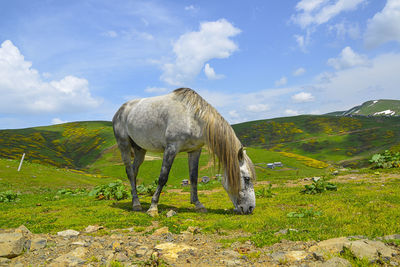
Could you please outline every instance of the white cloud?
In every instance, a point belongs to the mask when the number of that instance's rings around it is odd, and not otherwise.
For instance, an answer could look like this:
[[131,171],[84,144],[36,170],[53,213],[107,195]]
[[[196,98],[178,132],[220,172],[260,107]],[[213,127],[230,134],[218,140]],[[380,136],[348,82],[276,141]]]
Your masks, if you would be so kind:
[[266,104],[252,104],[247,106],[247,110],[253,112],[264,112],[269,110],[270,108],[270,106]]
[[286,109],[285,112],[285,114],[291,116],[295,116],[299,115],[299,112],[295,110],[290,109]]
[[224,75],[220,74],[216,74],[213,68],[207,63],[204,68],[204,72],[208,79],[213,80],[220,79],[224,78]]
[[181,35],[179,39],[173,44],[173,51],[176,56],[175,62],[164,64],[161,80],[171,85],[180,86],[194,78],[199,73],[206,62],[214,58],[227,58],[239,48],[230,38],[235,36],[241,32],[238,28],[234,27],[231,23],[224,19],[221,19],[216,21],[200,23],[200,31],[191,32]]
[[118,33],[114,31],[110,30],[109,31],[103,32],[102,35],[103,36],[111,38],[115,38],[118,37]]
[[190,6],[185,6],[184,10],[185,9],[187,11],[195,11],[198,9],[193,5],[188,5]]
[[67,122],[68,121],[64,121],[59,118],[53,118],[51,122],[53,124],[62,124]]
[[310,26],[315,25],[319,25],[327,22],[341,13],[346,11],[350,11],[355,9],[362,3],[366,2],[366,0],[338,0],[334,1],[324,0],[302,0],[296,5],[296,9],[298,13],[292,16],[291,20],[298,25],[304,29]]
[[368,100],[385,98],[392,99],[400,99],[400,93],[399,87],[400,81],[400,75],[397,74],[400,67],[400,53],[386,53],[378,56],[370,60],[369,66],[356,66],[352,68],[342,69],[328,75],[322,75],[325,77],[313,86],[323,97],[321,97],[321,107],[317,107],[323,112],[328,112],[336,110],[344,110]]
[[297,69],[293,72],[293,76],[300,76],[302,75],[307,71],[303,68],[301,67]]
[[168,91],[168,89],[163,87],[147,87],[145,90],[145,92],[150,93],[164,93]]
[[374,48],[384,43],[391,41],[395,41],[400,42],[400,0],[388,0],[385,6],[381,12],[376,13],[372,19],[368,20],[367,27],[364,38],[365,45],[369,48]]
[[236,110],[231,110],[230,112],[229,110],[229,114],[228,112],[229,116],[231,116],[233,118],[239,118],[240,116],[237,112]]
[[329,25],[328,27],[329,31],[333,32],[336,34],[336,38],[343,39],[345,39],[347,36],[354,40],[359,39],[361,35],[359,25],[356,23],[353,24],[345,22],[341,22],[333,25]]
[[351,48],[352,47],[346,46],[341,52],[338,58],[332,58],[328,59],[327,64],[333,67],[338,70],[340,69],[349,68],[357,66],[367,66],[369,63],[367,56],[355,53]]
[[291,97],[294,102],[299,102],[297,103],[306,102],[310,102],[314,100],[314,96],[310,93],[306,92],[301,92],[297,94],[296,94]]
[[0,48],[0,112],[18,114],[52,112],[72,113],[91,109],[99,106],[101,101],[92,97],[89,88],[88,80],[69,75],[58,81],[54,80],[49,82],[42,81],[42,75],[36,69],[32,68],[32,63],[25,60],[19,49],[8,40],[3,42]]
[[282,86],[286,84],[287,84],[287,78],[284,76],[279,79],[280,80],[275,81],[275,86]]

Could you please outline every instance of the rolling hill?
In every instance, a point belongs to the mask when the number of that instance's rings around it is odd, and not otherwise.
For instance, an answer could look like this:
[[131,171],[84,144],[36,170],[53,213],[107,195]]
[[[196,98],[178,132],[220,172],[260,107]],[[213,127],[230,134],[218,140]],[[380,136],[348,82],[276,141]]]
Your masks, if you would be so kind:
[[[254,121],[233,125],[234,130],[245,146],[263,149],[288,157],[294,158],[303,156],[330,164],[336,164],[346,166],[360,166],[375,153],[387,149],[400,150],[400,117],[374,117],[358,116],[354,117],[303,115],[300,116]],[[111,122],[103,121],[94,121],[92,122],[76,122],[50,126],[11,130],[0,130],[0,158],[20,159],[22,154],[26,152],[26,160],[31,162],[75,169],[84,169],[92,172],[110,175],[116,172],[115,166],[119,166],[117,172],[124,177],[124,172],[113,134]],[[149,164],[151,168],[159,170],[161,155],[148,153],[150,157],[157,160]],[[186,162],[185,154],[180,160]],[[203,164],[207,166],[207,158]]]
[[326,115],[343,116],[349,116],[353,115],[366,116],[400,116],[400,100],[391,100],[382,99],[378,100],[373,100],[365,102],[363,104],[354,107],[346,111],[340,111],[329,113]]
[[33,163],[43,163],[59,167],[65,167],[79,169],[83,168],[97,159],[103,150],[115,144],[111,122],[99,121],[95,122],[76,122],[57,125],[22,129],[12,130],[0,130],[0,157],[12,159],[19,159],[23,153],[26,153],[26,158]]
[[302,115],[298,116],[249,122],[233,125],[238,136],[245,146],[258,147],[276,151],[286,151],[306,156],[331,163],[343,165],[358,166],[364,164],[366,159],[370,158],[372,154],[387,149],[400,150],[400,117],[367,117],[363,116],[349,117],[314,115]]

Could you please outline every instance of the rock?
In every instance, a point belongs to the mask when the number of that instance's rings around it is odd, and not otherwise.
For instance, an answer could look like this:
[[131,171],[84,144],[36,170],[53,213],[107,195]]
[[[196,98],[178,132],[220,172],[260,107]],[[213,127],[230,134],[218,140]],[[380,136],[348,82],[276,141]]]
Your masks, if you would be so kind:
[[296,229],[292,229],[288,228],[290,229],[282,229],[275,233],[273,234],[276,236],[280,235],[284,235],[290,232],[298,232],[298,230]]
[[269,255],[273,261],[279,262],[284,260],[285,256],[286,253],[282,251],[277,251],[279,252],[274,252]]
[[240,253],[237,252],[232,250],[226,250],[222,252],[222,255],[226,256],[230,258],[240,258],[241,254],[240,256]]
[[28,228],[23,225],[22,225],[17,228],[15,230],[16,233],[20,233],[24,235],[24,236],[28,236],[32,235],[32,234]]
[[324,261],[325,258],[323,253],[316,251],[317,252],[313,252],[313,254],[312,254],[314,258],[315,259],[319,261]]
[[10,259],[6,258],[0,257],[0,266],[9,266],[9,265],[11,261]]
[[72,256],[68,254],[64,255],[63,255],[55,259],[54,262],[47,266],[53,267],[64,266],[76,266],[84,264],[86,261],[78,257]]
[[22,254],[25,242],[25,238],[22,233],[15,232],[17,233],[4,233],[0,234],[0,257],[13,258],[21,254]]
[[350,267],[352,266],[350,262],[345,259],[338,257],[334,257],[321,264],[320,267]]
[[121,243],[118,241],[113,241],[111,244],[111,246],[112,250],[116,252],[120,252],[122,249]]
[[72,251],[68,253],[69,255],[81,258],[84,258],[86,254],[88,251],[87,249],[82,247],[79,247],[77,248]]
[[240,260],[228,260],[225,259],[221,260],[221,263],[226,266],[241,266],[241,264]]
[[178,258],[179,254],[179,253],[192,250],[193,251],[197,249],[183,243],[178,244],[169,242],[166,243],[163,243],[156,246],[155,245],[155,249],[159,252],[160,252],[161,257],[167,260],[174,261]]
[[316,251],[322,252],[326,252],[334,254],[339,253],[342,251],[344,246],[350,242],[348,238],[346,237],[338,237],[340,238],[336,238],[325,240],[320,242],[316,245],[310,247],[309,251],[312,252],[318,252]]
[[139,257],[144,257],[147,253],[148,255],[149,249],[149,248],[145,246],[141,246],[137,248],[135,252],[135,256],[141,258]]
[[170,233],[168,227],[164,227],[157,229],[153,234],[153,236],[160,236],[164,234]]
[[104,227],[102,226],[94,225],[90,225],[86,227],[84,231],[86,233],[92,233],[102,229],[104,229]]
[[114,259],[115,257],[115,261],[116,260],[120,262],[124,262],[129,261],[129,257],[125,254],[127,253],[119,252],[115,255]]
[[308,253],[304,251],[288,251],[285,255],[285,259],[290,262],[300,261],[305,259],[308,255]]
[[189,226],[186,231],[190,232],[191,233],[196,234],[200,233],[200,228],[198,227]]
[[72,242],[71,245],[83,246],[87,246],[88,245],[84,242],[80,241],[75,241],[77,242]]
[[80,233],[77,231],[69,229],[70,230],[61,231],[57,233],[58,236],[69,237],[67,238],[74,237],[75,237],[79,235]]
[[47,244],[47,239],[38,237],[39,238],[35,238],[31,240],[30,241],[29,251],[33,251],[45,248]]
[[384,240],[400,240],[400,234],[395,234],[391,235],[388,235],[383,237]]
[[168,218],[176,215],[177,213],[173,210],[171,210],[167,212],[166,217]]
[[388,247],[383,243],[379,241],[363,240],[355,240],[357,241],[352,241],[344,246],[349,249],[353,254],[355,256],[360,259],[365,258],[371,261],[373,261],[378,260],[380,256],[381,257],[387,260],[391,258],[393,253],[397,252]]

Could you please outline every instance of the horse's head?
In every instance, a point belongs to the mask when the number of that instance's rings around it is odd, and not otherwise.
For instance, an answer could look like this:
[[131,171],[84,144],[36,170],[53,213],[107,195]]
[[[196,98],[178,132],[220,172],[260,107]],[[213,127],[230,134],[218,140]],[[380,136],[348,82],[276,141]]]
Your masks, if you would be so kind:
[[253,186],[253,182],[255,181],[255,173],[254,168],[252,162],[248,156],[246,155],[246,151],[241,148],[238,153],[238,158],[240,170],[240,187],[237,193],[229,189],[229,185],[226,178],[226,172],[223,181],[223,185],[235,207],[235,211],[244,214],[249,214],[253,212],[255,208],[255,194]]

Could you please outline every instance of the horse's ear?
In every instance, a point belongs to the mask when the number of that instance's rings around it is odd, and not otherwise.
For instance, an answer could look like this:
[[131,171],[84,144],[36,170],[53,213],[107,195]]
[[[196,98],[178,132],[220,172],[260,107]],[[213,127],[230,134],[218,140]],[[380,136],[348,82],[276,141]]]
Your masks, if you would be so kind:
[[240,162],[242,162],[244,157],[244,153],[245,153],[243,149],[243,147],[242,145],[238,152],[238,158]]

